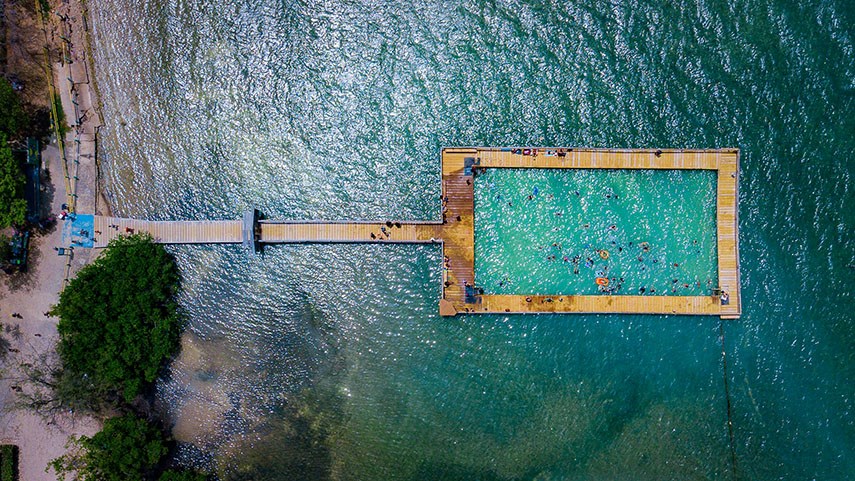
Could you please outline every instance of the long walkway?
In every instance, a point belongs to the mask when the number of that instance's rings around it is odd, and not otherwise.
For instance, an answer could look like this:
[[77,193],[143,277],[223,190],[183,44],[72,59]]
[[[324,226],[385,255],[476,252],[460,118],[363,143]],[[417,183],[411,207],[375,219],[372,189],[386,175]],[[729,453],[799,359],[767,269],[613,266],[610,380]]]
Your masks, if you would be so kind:
[[[263,244],[288,243],[440,243],[442,238],[442,226],[438,223],[386,222],[297,222],[261,221],[259,225],[261,230],[259,242]],[[149,233],[155,242],[165,244],[238,244],[243,242],[241,221],[151,221],[103,216],[94,216],[94,248],[106,247],[109,241],[119,236],[137,233]]]
[[[94,247],[104,247],[112,239],[120,235],[147,232],[158,242],[166,244],[239,243],[254,245],[285,243],[434,243],[443,245],[443,285],[439,314],[450,317],[459,313],[628,313],[717,315],[727,319],[738,318],[741,313],[738,253],[738,150],[661,150],[448,148],[442,151],[442,222],[376,222],[258,221],[251,215],[243,221],[151,221],[99,216],[94,217]],[[701,169],[717,171],[717,208],[718,270],[719,286],[726,295],[692,296],[645,296],[611,295],[575,296],[549,295],[493,295],[480,293],[475,277],[474,260],[474,176],[478,170],[488,168],[655,169]]]
[[284,222],[263,221],[260,223],[261,231],[260,242],[265,244],[272,243],[440,243],[442,236],[440,223],[384,222]]
[[149,233],[156,242],[165,244],[242,243],[241,221],[150,221],[124,218],[101,216],[94,216],[94,248],[106,247],[110,240],[121,235],[126,235],[138,233]]

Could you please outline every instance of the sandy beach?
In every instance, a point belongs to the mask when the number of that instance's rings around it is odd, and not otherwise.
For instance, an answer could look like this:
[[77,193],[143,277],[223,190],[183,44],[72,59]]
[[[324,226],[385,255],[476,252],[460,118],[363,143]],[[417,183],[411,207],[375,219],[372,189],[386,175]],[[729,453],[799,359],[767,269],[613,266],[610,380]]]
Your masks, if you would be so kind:
[[[54,248],[69,246],[60,223],[44,233],[32,236],[28,272],[3,275],[0,284],[0,316],[8,349],[2,362],[2,379],[0,383],[0,442],[19,446],[19,479],[28,481],[55,480],[55,473],[46,470],[49,461],[63,454],[70,436],[93,435],[100,427],[98,420],[66,412],[47,420],[30,411],[17,408],[16,389],[25,389],[18,366],[54,349],[58,338],[55,319],[46,314],[56,302],[67,276],[72,276],[98,252],[78,248],[72,257],[58,255]],[[79,2],[54,3],[44,31],[36,18],[17,6],[6,5],[6,21],[16,26],[7,30],[8,57],[7,70],[28,72],[44,63],[43,45],[48,42],[54,86],[61,99],[69,130],[64,141],[65,161],[56,139],[42,151],[43,166],[50,174],[50,181],[43,180],[43,205],[49,204],[51,214],[58,215],[64,205],[75,202],[78,213],[110,213],[99,186],[96,152],[97,133],[101,120],[91,67],[83,7]],[[23,93],[31,103],[38,103],[40,95],[46,106],[49,102],[47,81],[33,78]],[[66,184],[64,172],[76,178]]]

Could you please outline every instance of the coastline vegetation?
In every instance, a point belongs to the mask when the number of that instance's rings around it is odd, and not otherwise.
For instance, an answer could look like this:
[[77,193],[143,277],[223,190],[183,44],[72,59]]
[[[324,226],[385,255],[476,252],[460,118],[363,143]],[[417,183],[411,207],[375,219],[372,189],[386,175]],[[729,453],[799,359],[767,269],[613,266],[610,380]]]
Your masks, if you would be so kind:
[[8,140],[16,138],[29,122],[17,94],[8,80],[0,78],[0,229],[13,225],[20,225],[24,223],[26,216],[26,202],[23,195],[25,183],[25,177],[18,162],[13,155]]
[[155,425],[133,413],[107,419],[101,431],[91,437],[83,436],[72,440],[73,449],[61,457],[51,461],[50,466],[57,474],[59,479],[65,479],[69,474],[79,481],[118,481],[141,480],[174,481],[205,481],[207,476],[193,471],[173,470],[162,471],[161,464],[169,449],[169,441]]
[[126,414],[122,416],[107,419],[104,423],[102,430],[91,437],[84,436],[74,439],[75,449],[63,456],[52,461],[49,466],[57,472],[59,479],[64,479],[67,474],[75,474],[78,481],[118,481],[152,479],[151,475],[162,458],[168,451],[163,434],[150,423],[134,414]]
[[[192,471],[168,468],[167,455],[174,445],[163,426],[149,415],[151,386],[165,365],[178,350],[181,321],[174,298],[179,286],[180,278],[174,260],[163,248],[144,236],[133,236],[115,240],[96,261],[86,267],[73,279],[49,314],[60,318],[58,325],[60,340],[54,349],[20,358],[18,377],[13,390],[17,392],[15,407],[31,409],[52,425],[61,416],[78,412],[104,419],[102,430],[91,437],[73,438],[66,454],[52,461],[46,470],[54,467],[58,478],[79,480],[204,481],[208,476]],[[18,154],[28,137],[38,138],[44,146],[51,133],[64,137],[69,131],[60,97],[51,95],[46,105],[37,99],[42,92],[41,68],[39,64],[37,69],[10,71],[0,79],[0,230],[13,225],[17,230],[32,228],[27,221],[26,178]],[[17,446],[0,445],[0,481],[17,481]],[[46,20],[52,10],[51,0],[35,0],[35,10]],[[9,238],[0,233],[0,266],[11,253]],[[20,26],[13,41],[29,38],[30,26]],[[0,359],[13,350],[4,337],[0,337]],[[17,326],[4,325],[5,333],[20,339]],[[6,63],[6,41],[0,41],[0,56]],[[18,45],[15,51],[23,56],[27,46]],[[8,34],[5,20],[0,26]]]
[[18,452],[17,446],[13,445],[2,445],[0,448],[0,481],[16,481],[18,478],[17,474]]
[[62,364],[61,385],[71,388],[67,393],[83,403],[83,407],[97,408],[103,400],[131,403],[155,380],[164,365],[178,349],[181,326],[174,297],[179,286],[179,274],[175,262],[162,246],[153,243],[150,238],[141,234],[114,239],[99,258],[82,269],[61,294],[59,302],[50,313],[59,318],[58,328],[60,339],[58,350]]
[[5,133],[0,133],[0,229],[13,225],[22,225],[26,219],[27,205],[23,195],[25,184],[25,178],[18,161],[14,158]]
[[15,138],[28,124],[29,120],[21,104],[20,100],[11,83],[5,79],[0,79],[0,131],[11,138]]
[[107,417],[101,431],[93,436],[73,439],[68,452],[50,463],[60,480],[71,479],[82,481],[143,480],[203,481],[207,476],[190,471],[164,470],[172,443],[159,423],[150,419],[150,388],[167,363],[178,351],[182,324],[175,299],[179,288],[180,276],[174,258],[148,235],[139,234],[115,238],[96,260],[83,268],[61,293],[58,303],[49,313],[58,318],[59,341],[53,362],[43,359],[24,368],[30,385],[22,396],[23,404],[43,415],[55,415],[69,410]]

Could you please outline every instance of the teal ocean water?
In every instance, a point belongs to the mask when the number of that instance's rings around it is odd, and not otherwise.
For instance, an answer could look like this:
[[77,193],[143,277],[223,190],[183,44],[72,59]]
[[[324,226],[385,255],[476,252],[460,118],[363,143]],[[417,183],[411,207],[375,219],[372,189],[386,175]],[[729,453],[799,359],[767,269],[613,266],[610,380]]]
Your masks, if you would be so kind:
[[[497,294],[672,295],[693,296],[710,295],[718,285],[716,230],[716,173],[712,171],[486,169],[475,178],[475,283],[487,292]],[[597,284],[597,278],[610,280],[603,287]]]
[[853,180],[855,133],[855,9],[846,1],[625,2],[439,1],[88,0],[97,73],[106,122],[100,145],[110,202],[118,214],[156,219],[236,218],[249,206],[281,219],[439,219],[439,149],[456,145],[546,145],[605,147],[741,148],[739,215],[743,316],[739,321],[673,316],[437,316],[441,255],[435,246],[279,246],[253,257],[236,246],[174,247],[185,280],[181,303],[189,322],[181,353],[158,384],[159,407],[180,445],[174,462],[213,470],[223,480],[333,479],[337,480],[848,479],[855,471],[853,269],[855,262]]

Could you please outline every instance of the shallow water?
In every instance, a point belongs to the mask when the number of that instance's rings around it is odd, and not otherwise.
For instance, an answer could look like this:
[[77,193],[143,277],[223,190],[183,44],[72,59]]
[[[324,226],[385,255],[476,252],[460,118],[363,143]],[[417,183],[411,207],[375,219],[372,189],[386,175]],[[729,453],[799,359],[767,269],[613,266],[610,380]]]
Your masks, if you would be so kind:
[[[716,206],[716,173],[711,171],[487,169],[475,181],[475,264],[476,284],[487,292],[499,294],[562,294],[673,295],[692,296],[709,295],[717,285]],[[607,286],[598,287],[597,278],[609,279]]]
[[[185,279],[181,302],[190,322],[182,353],[158,387],[159,398],[182,443],[176,462],[215,469],[223,479],[525,479],[611,479],[631,472],[634,479],[845,479],[855,472],[853,402],[855,327],[852,314],[855,121],[854,9],[845,1],[630,2],[324,1],[89,0],[97,74],[107,124],[100,145],[110,200],[118,214],[156,219],[236,218],[249,206],[282,219],[439,219],[439,149],[449,145],[553,145],[607,147],[741,148],[740,229],[743,318],[722,324],[718,318],[631,316],[437,317],[441,255],[434,246],[278,246],[255,258],[236,246],[174,247]],[[728,396],[732,405],[733,439],[728,435]]]

